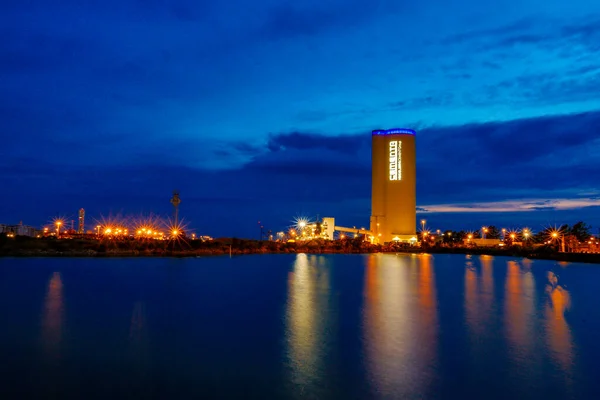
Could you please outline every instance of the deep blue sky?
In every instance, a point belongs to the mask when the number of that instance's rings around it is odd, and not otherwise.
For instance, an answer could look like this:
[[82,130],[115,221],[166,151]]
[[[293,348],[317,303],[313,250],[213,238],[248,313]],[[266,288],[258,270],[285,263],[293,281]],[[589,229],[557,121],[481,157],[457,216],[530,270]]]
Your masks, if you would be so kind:
[[484,224],[534,228],[582,219],[600,227],[600,2],[589,0],[406,1],[348,0],[287,2],[279,0],[200,1],[132,0],[31,0],[0,3],[0,223],[43,224],[57,214],[74,216],[81,206],[92,216],[114,214],[169,213],[171,190],[179,188],[182,198],[181,212],[198,232],[214,235],[255,236],[257,219],[273,230],[284,228],[297,214],[335,216],[342,225],[367,225],[370,211],[370,130],[377,128],[405,127],[418,129],[418,203],[431,228],[476,228]]

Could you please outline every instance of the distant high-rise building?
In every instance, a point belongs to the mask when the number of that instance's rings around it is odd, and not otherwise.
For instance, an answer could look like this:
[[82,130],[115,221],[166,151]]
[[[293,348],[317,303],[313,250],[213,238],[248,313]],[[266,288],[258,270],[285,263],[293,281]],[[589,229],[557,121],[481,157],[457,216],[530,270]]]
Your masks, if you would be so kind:
[[79,211],[78,224],[78,228],[77,232],[78,234],[82,234],[85,233],[84,229],[85,211],[82,207]]
[[416,145],[415,141],[416,131],[408,129],[390,129],[372,131],[372,208],[370,220],[370,229],[376,242],[383,243],[393,241],[407,241],[416,240]]

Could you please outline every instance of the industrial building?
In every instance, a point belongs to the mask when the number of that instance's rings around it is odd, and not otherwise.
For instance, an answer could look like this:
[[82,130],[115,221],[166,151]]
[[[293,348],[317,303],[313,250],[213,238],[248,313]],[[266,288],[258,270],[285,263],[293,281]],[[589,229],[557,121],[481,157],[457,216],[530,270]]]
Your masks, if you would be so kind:
[[335,218],[329,217],[323,218],[322,228],[325,238],[334,239],[334,232],[353,234],[354,236],[363,235],[373,243],[404,242],[416,244],[417,240],[416,229],[416,145],[415,141],[416,131],[408,129],[390,129],[372,131],[372,188],[370,228],[343,227],[335,225]]
[[12,225],[0,224],[0,234],[6,234],[10,236],[24,236],[35,237],[41,233],[35,228],[31,226],[23,225],[21,222],[17,225]]
[[409,129],[390,129],[372,131],[372,188],[370,229],[374,242],[383,243],[394,241],[409,242],[416,242],[416,131]]

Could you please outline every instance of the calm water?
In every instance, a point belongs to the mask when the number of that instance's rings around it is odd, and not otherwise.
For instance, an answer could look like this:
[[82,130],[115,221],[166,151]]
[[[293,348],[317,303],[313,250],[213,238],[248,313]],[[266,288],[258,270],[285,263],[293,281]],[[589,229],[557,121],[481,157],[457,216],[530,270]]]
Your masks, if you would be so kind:
[[600,266],[500,258],[453,255],[420,256],[412,255],[270,255],[233,258],[157,259],[0,259],[0,399],[17,398],[105,398],[318,398],[368,399],[373,398],[600,398]]

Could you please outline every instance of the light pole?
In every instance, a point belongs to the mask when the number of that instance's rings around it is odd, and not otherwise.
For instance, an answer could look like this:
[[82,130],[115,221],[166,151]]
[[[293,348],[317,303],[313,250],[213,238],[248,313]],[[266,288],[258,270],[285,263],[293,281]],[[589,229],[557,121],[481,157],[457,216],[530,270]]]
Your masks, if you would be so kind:
[[506,238],[506,228],[502,228],[502,240],[504,241]]
[[422,230],[423,231],[425,231],[425,227],[426,221],[427,220],[423,219],[421,220]]
[[62,221],[56,221],[57,231],[57,238],[61,237],[60,236],[60,226],[62,225]]
[[482,227],[482,238],[485,239],[486,239],[486,235],[488,232],[488,228],[486,227]]
[[564,235],[561,234],[557,231],[556,231],[552,233],[552,237],[555,239],[559,239],[560,237],[560,250],[561,252],[565,252],[565,248]]
[[178,226],[178,208],[181,202],[181,200],[179,196],[179,192],[178,190],[174,190],[173,192],[173,196],[170,201],[174,208],[174,209],[175,226]]

